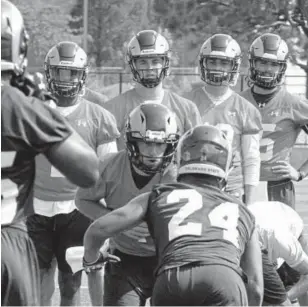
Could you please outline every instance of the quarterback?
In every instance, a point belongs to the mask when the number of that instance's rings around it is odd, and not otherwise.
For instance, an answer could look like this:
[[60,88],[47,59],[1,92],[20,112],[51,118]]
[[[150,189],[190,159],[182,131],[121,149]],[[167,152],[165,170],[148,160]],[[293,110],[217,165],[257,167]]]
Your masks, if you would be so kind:
[[[126,149],[110,155],[100,164],[100,177],[95,187],[88,189],[79,189],[76,196],[76,204],[79,210],[92,219],[96,219],[109,212],[123,206],[136,196],[151,190],[154,184],[165,182],[173,182],[175,178],[175,170],[172,162],[173,154],[179,139],[178,129],[174,113],[165,106],[157,103],[146,103],[136,107],[129,115],[126,125]],[[118,234],[110,239],[110,248],[113,255],[122,258],[120,263],[109,263],[105,266],[103,305],[140,306],[145,305],[146,299],[151,297],[154,280],[153,272],[157,262],[154,245],[145,222],[132,229]],[[97,291],[96,296],[103,295]]]
[[187,94],[185,96],[196,104],[200,112],[203,124],[207,123],[213,125],[215,125],[227,132],[229,138],[232,143],[233,151],[232,169],[228,178],[227,191],[232,194],[244,200],[248,205],[252,200],[259,181],[260,155],[259,150],[259,143],[260,133],[262,130],[261,117],[257,109],[230,88],[236,84],[240,69],[241,57],[241,50],[239,45],[231,36],[224,34],[216,34],[205,41],[201,47],[199,55],[200,75],[205,84],[202,88],[198,88]]
[[261,162],[260,177],[260,181],[267,182],[267,188],[268,200],[273,200],[280,201],[295,208],[295,189],[292,181],[299,181],[304,179],[308,174],[308,159],[297,171],[290,163],[291,152],[302,127],[304,130],[308,123],[308,101],[290,93],[283,87],[285,72],[287,67],[288,49],[286,42],[279,36],[275,34],[267,33],[255,39],[250,47],[249,56],[250,65],[249,74],[249,83],[253,86],[240,94],[256,107],[262,117],[263,134],[260,143]]
[[[75,305],[78,295],[78,290],[81,283],[81,274],[72,274],[70,268],[65,259],[65,252],[68,247],[82,245],[84,233],[90,223],[89,219],[83,215],[76,209],[74,201],[77,186],[70,181],[60,172],[49,163],[45,156],[39,154],[36,158],[37,169],[34,190],[34,205],[35,215],[28,218],[27,225],[29,233],[36,247],[41,270],[42,294],[42,304],[49,304],[54,290],[54,271],[52,259],[56,257],[59,270],[59,282],[61,297],[61,305]],[[58,99],[56,108],[62,116],[66,118],[73,128],[97,154],[101,160],[107,153],[116,151],[116,139],[119,135],[114,116],[108,111],[98,105],[88,101],[83,98],[88,71],[87,55],[76,43],[65,41],[57,44],[50,49],[45,57],[44,68],[48,90]]]
[[130,67],[136,87],[106,102],[102,106],[111,112],[115,117],[117,122],[117,126],[122,136],[117,141],[119,151],[125,147],[124,137],[125,135],[125,125],[127,117],[134,108],[142,103],[153,102],[162,104],[166,106],[175,113],[178,127],[181,134],[198,124],[202,124],[199,112],[194,104],[186,99],[174,93],[163,88],[163,79],[170,74],[170,68],[171,52],[167,40],[160,34],[151,30],[145,30],[140,32],[131,39],[128,45],[126,54],[127,62]]

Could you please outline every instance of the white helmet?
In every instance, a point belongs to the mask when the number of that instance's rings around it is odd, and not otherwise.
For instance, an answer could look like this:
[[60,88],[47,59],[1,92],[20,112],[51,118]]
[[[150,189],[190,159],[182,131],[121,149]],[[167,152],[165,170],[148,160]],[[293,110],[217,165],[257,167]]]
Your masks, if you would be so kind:
[[[220,86],[221,85],[229,85],[233,86],[236,85],[240,70],[241,58],[241,49],[239,45],[230,35],[224,34],[215,34],[204,42],[200,50],[199,57],[199,63],[200,67],[201,79],[208,84]],[[207,64],[208,59],[219,59],[228,60],[232,63],[232,67],[230,71],[224,71],[213,69],[208,69]]]
[[67,41],[63,41],[52,47],[48,52],[45,58],[44,67],[48,88],[53,94],[65,97],[73,97],[79,94],[83,94],[85,83],[88,73],[87,55],[83,49],[73,42]]
[[[273,88],[277,86],[282,84],[284,81],[285,72],[287,67],[287,61],[289,53],[287,43],[278,35],[269,33],[265,33],[254,40],[250,47],[249,52],[249,63],[250,61],[249,77],[251,82],[262,88]],[[255,63],[257,59],[278,63],[280,67],[279,73],[262,72],[256,69]]]
[[14,72],[17,76],[23,74],[27,65],[27,55],[28,43],[29,37],[25,29],[24,24],[23,18],[20,12],[15,5],[10,2],[6,0],[2,0],[1,3],[1,71],[10,71]]
[[[169,75],[170,53],[169,45],[166,39],[160,34],[155,31],[151,30],[145,30],[140,32],[132,38],[128,45],[127,50],[126,58],[128,63],[130,67],[135,81],[141,84],[146,87],[151,88],[156,87],[165,77]],[[156,78],[144,78],[143,70],[137,70],[135,64],[135,60],[139,58],[146,58],[149,57],[159,57],[164,59],[164,65],[160,72],[156,69],[157,74]]]

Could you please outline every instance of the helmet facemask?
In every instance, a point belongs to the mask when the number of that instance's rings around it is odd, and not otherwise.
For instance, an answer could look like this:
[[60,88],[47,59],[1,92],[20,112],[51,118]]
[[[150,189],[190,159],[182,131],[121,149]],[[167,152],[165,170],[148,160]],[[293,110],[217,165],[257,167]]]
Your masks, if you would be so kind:
[[[282,61],[272,60],[264,58],[260,58],[254,57],[249,60],[250,65],[249,74],[250,81],[261,88],[268,89],[272,89],[283,84],[287,65],[286,61]],[[278,72],[272,73],[268,71],[261,71],[256,68],[256,61],[259,60],[278,63],[280,67]]]
[[78,95],[82,96],[84,93],[84,87],[87,76],[88,68],[81,68],[66,66],[54,66],[45,64],[45,73],[49,89],[53,93],[59,96],[66,97],[74,97]]
[[[199,61],[201,73],[201,79],[208,84],[216,86],[220,86],[224,85],[231,86],[235,86],[239,75],[239,71],[241,62],[241,57],[230,58],[226,57],[210,56],[201,56]],[[229,60],[232,65],[229,71],[218,70],[211,68],[211,69],[207,67],[207,60],[214,59]]]
[[[126,145],[131,162],[136,168],[149,175],[158,173],[162,173],[168,166],[171,162],[173,158],[174,152],[178,143],[179,138],[179,134],[171,134],[166,137],[164,131],[148,131],[146,132],[146,136],[142,136],[139,131],[130,131],[126,133]],[[146,144],[156,143],[157,144],[167,144],[166,148],[162,156],[150,156],[142,154],[139,149],[138,142],[142,141]],[[145,159],[161,160],[161,161],[158,165],[154,167],[150,167],[146,162],[145,164]]]
[[[136,61],[137,59],[146,58],[154,58],[154,56],[145,57],[143,56],[137,56],[131,57],[131,59],[129,62],[130,67],[133,74],[134,80],[135,81],[141,84],[145,87],[149,88],[153,88],[157,86],[162,82],[165,77],[169,75],[169,57],[166,55],[159,55],[155,56],[155,57],[164,59],[163,60],[163,67],[161,68],[141,69],[137,69],[136,65]],[[156,75],[155,76],[150,78],[144,77],[150,72]]]

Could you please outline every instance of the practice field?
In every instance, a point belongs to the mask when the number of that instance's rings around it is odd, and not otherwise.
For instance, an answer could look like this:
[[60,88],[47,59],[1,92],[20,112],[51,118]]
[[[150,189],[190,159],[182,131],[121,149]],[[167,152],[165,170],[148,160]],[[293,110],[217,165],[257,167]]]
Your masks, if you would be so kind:
[[[306,230],[308,234],[308,178],[298,183],[295,183],[296,193],[296,209],[303,219],[305,224]],[[308,156],[308,147],[302,148],[296,148],[293,152],[292,159],[292,163],[295,167],[299,167],[304,161]],[[88,293],[87,284],[87,279],[84,273],[83,277],[81,293],[81,305],[84,306],[91,306],[91,305]],[[55,294],[53,298],[53,305],[56,306],[60,303],[58,287]]]

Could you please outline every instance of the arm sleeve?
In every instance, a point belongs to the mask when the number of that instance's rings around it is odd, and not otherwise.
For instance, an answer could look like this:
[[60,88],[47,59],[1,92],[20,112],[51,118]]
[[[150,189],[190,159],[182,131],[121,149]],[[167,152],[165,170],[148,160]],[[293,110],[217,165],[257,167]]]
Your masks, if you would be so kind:
[[119,131],[118,130],[116,120],[114,116],[108,111],[101,107],[100,106],[99,110],[101,114],[98,118],[99,120],[99,127],[97,130],[97,147],[103,144],[105,144],[113,141],[117,139],[120,135]]
[[260,134],[245,134],[241,136],[242,150],[243,164],[244,180],[244,184],[252,185],[253,186],[257,186],[259,182],[260,172],[260,152],[259,148],[260,140]]

